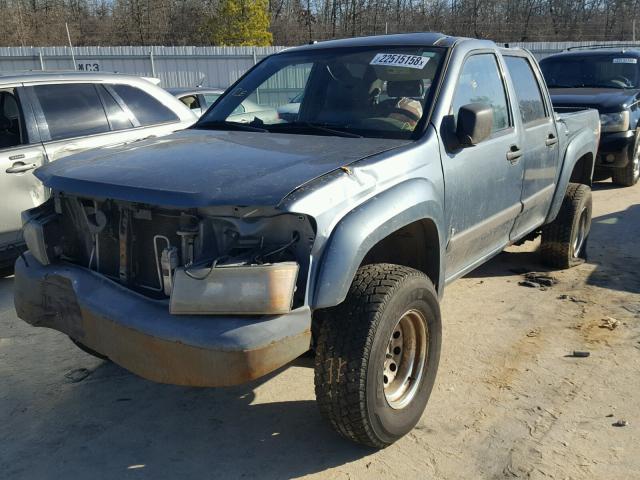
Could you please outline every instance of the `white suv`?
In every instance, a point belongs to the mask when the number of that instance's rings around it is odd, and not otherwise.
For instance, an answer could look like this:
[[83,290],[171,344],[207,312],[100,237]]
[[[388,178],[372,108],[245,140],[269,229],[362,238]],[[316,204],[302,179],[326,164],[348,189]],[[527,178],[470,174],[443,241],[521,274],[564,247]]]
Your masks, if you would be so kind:
[[164,135],[189,126],[195,122],[196,116],[181,102],[161,88],[140,77],[115,74],[68,72],[27,72],[0,75],[0,266],[5,266],[14,259],[22,245],[21,231],[21,212],[38,205],[46,199],[47,192],[33,174],[34,169],[48,162],[84,150],[131,142],[151,136]]

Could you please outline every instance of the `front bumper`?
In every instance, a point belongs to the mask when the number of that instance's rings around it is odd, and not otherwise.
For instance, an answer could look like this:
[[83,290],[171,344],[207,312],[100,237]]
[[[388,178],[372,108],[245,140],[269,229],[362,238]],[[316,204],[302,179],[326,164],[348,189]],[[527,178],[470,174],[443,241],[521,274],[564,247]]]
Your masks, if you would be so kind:
[[600,167],[621,168],[626,166],[633,152],[633,148],[635,139],[635,131],[631,130],[630,131],[610,133],[602,133],[600,139],[596,161],[596,165]]
[[167,302],[149,299],[85,268],[65,263],[43,266],[26,252],[28,267],[22,259],[18,259],[15,266],[14,300],[17,313],[20,318],[34,326],[48,327],[64,333],[141,377],[161,383],[195,386],[227,386],[243,383],[262,376],[291,361],[309,349],[311,337],[311,313],[307,307],[298,308],[289,314],[257,317],[237,316],[174,316],[169,313]]

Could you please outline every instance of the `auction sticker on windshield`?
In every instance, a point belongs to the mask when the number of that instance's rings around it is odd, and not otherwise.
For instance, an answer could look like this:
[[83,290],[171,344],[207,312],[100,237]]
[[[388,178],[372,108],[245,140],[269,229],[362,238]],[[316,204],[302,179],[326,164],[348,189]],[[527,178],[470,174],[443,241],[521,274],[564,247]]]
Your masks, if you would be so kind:
[[402,67],[418,69],[423,69],[430,59],[429,57],[417,56],[418,55],[397,54],[379,53],[370,62],[371,65],[378,65]]

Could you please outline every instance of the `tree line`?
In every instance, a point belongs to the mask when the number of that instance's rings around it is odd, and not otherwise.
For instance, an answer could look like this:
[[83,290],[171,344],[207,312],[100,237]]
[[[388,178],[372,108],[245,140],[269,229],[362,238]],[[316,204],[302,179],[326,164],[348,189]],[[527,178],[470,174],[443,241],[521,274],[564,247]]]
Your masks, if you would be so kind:
[[73,45],[294,45],[312,41],[353,36],[416,31],[439,31],[447,34],[489,38],[500,42],[584,40],[640,40],[640,21],[636,23],[640,10],[640,0],[285,0],[0,0],[0,10],[4,27],[0,32],[0,46],[37,46],[64,45],[68,43],[66,25]]

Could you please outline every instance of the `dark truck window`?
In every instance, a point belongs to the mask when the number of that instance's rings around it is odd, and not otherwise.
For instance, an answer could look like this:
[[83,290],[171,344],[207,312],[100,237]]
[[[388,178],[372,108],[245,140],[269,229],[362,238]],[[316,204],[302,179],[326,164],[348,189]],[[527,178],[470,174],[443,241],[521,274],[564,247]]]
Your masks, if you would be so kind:
[[68,138],[108,132],[110,129],[104,109],[96,88],[93,84],[52,84],[50,85],[39,85],[32,87],[38,101],[47,124],[51,141]]
[[510,126],[507,101],[505,89],[498,67],[496,57],[492,54],[478,54],[470,57],[466,60],[459,78],[452,105],[452,114],[456,116],[459,109],[466,104],[477,103],[484,103],[493,108],[493,127],[492,132],[497,132]]
[[175,113],[152,96],[140,89],[129,85],[118,84],[114,84],[110,86],[121,98],[138,120],[142,126],[146,126],[151,125],[179,121],[178,117]]
[[555,57],[551,57],[541,60],[540,65],[548,87],[555,88],[639,88],[638,58],[620,53],[613,53],[601,54],[562,55]]
[[539,85],[529,62],[526,58],[513,56],[505,56],[504,58],[514,86],[523,123],[526,124],[545,118],[546,114],[543,100]]

